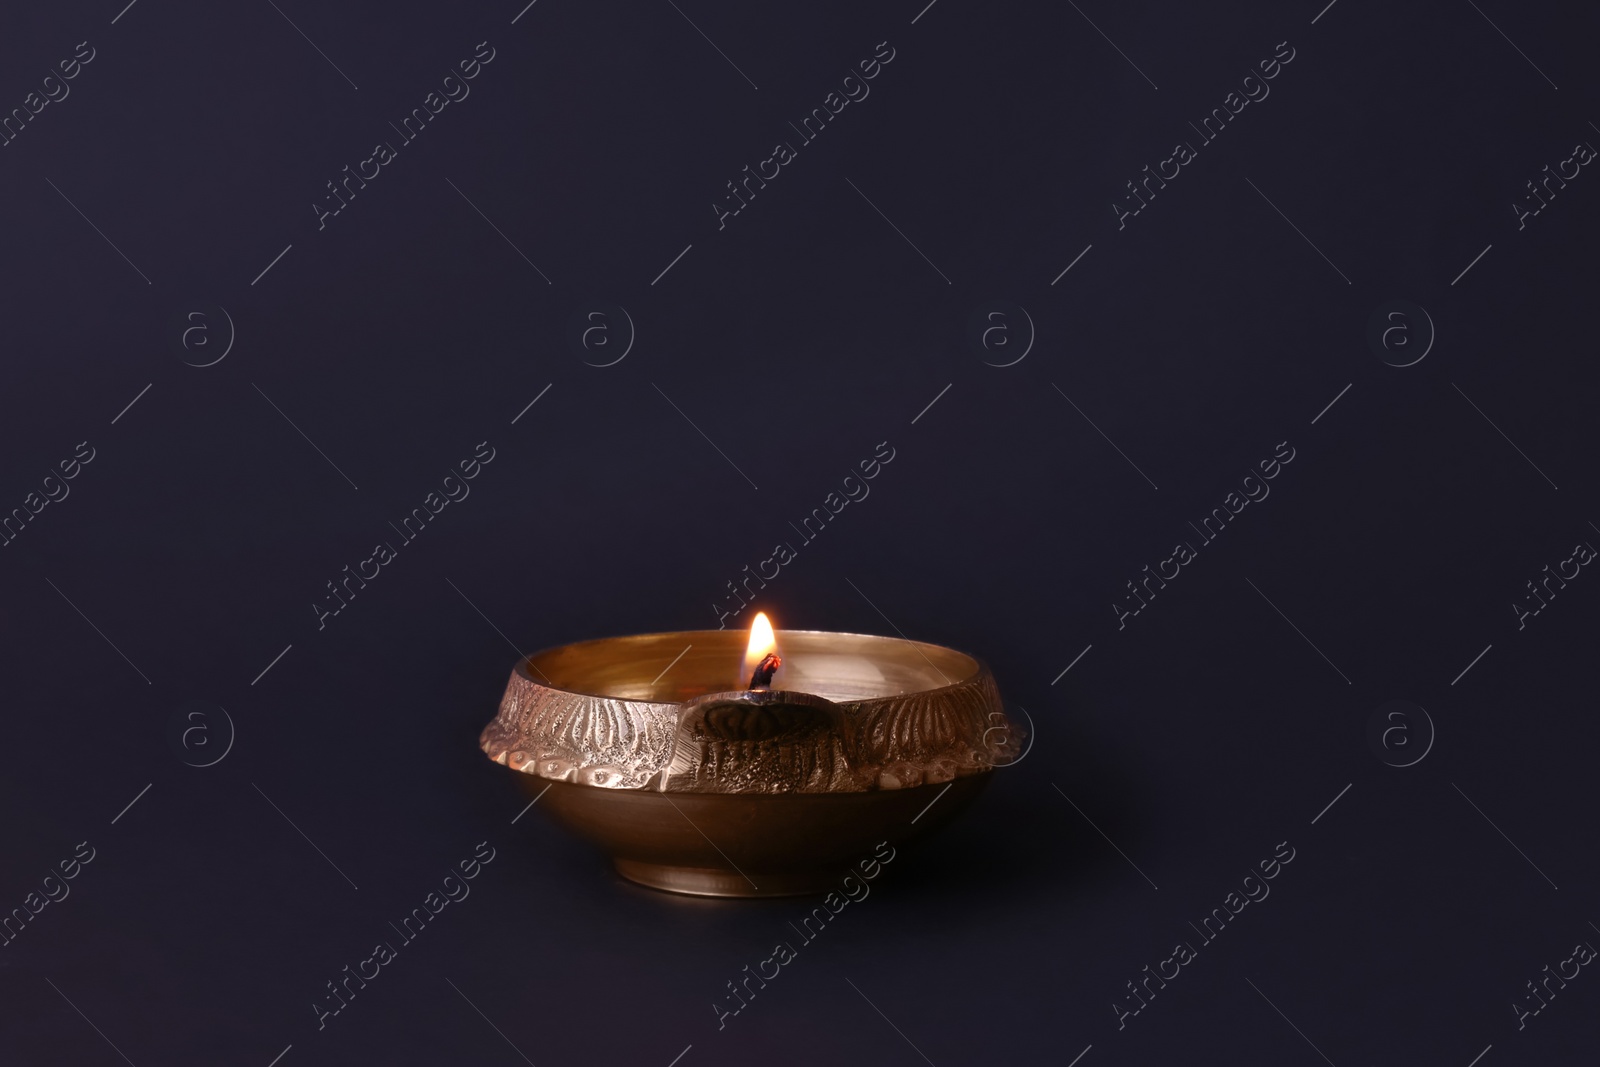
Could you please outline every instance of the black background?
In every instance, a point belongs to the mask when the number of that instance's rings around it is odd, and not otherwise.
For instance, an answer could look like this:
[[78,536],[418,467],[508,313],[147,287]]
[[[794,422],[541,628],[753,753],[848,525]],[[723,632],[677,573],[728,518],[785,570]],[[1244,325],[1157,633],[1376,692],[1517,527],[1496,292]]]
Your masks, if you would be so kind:
[[[9,513],[85,440],[96,458],[0,552],[5,714],[3,908],[9,912],[85,839],[96,857],[0,954],[0,1059],[22,1064],[611,1063],[1063,1063],[1461,1064],[1593,1062],[1600,980],[1586,971],[1518,1030],[1527,982],[1600,935],[1593,792],[1596,580],[1584,572],[1520,629],[1511,603],[1597,531],[1590,299],[1600,192],[1587,168],[1520,230],[1512,204],[1595,130],[1595,13],[1564,5],[1084,5],[659,3],[278,4],[72,2],[2,16],[0,109],[15,108],[84,39],[95,59],[0,152],[1,508]],[[476,746],[517,652],[598,635],[716,626],[718,597],[885,440],[896,459],[761,595],[779,626],[906,634],[983,655],[1036,742],[959,823],[884,877],[721,1031],[711,1005],[810,905],[677,899],[619,881],[598,852],[551,824]],[[484,839],[497,853],[471,890],[320,1032],[311,1004]],[[350,606],[319,629],[312,604],[485,439],[496,459]],[[894,61],[723,230],[710,206],[883,40]],[[310,206],[483,40],[494,61],[324,229]],[[1113,1003],[1284,840],[1295,861],[1143,1011],[1119,1022]],[[1285,40],[1294,61],[1124,229],[1109,206]],[[1296,458],[1145,610],[1119,628],[1113,604],[1283,441]],[[1392,367],[1366,341],[1372,313],[1396,299],[1424,307],[1438,337],[1421,363]],[[1035,344],[1014,366],[968,344],[970,316],[995,300],[1026,308]],[[226,758],[204,769],[168,733],[188,700],[223,707],[237,732]],[[594,302],[627,309],[636,342],[615,366],[569,343],[569,324]],[[1370,717],[1389,700],[1413,701],[1403,758],[1367,743]],[[1409,359],[1431,331],[1411,313]]]

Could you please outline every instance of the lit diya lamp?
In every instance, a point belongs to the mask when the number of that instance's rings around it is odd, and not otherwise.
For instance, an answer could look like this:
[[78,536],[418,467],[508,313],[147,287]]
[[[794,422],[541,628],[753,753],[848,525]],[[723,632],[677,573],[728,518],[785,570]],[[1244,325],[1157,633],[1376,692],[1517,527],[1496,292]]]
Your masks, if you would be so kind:
[[823,891],[880,842],[895,844],[938,828],[974,799],[995,769],[1014,760],[1022,740],[1006,718],[994,678],[981,660],[945,647],[893,637],[784,630],[781,649],[766,614],[757,614],[747,639],[735,630],[689,631],[599,639],[545,650],[516,664],[495,719],[481,732],[480,745],[492,759],[522,773],[524,783],[561,822],[604,847],[622,876],[654,888],[710,896],[775,896]]

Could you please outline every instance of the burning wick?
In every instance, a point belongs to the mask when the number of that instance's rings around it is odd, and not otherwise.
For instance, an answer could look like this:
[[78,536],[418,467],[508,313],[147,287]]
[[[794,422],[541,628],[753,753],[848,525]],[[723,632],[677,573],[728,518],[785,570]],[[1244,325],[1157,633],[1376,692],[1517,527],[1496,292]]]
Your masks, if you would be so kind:
[[778,653],[773,629],[765,613],[758,613],[752,623],[747,649],[744,659],[745,667],[750,673],[747,689],[764,689],[769,687],[776,672],[782,666],[782,660]]
[[765,688],[769,687],[775,673],[782,664],[781,656],[774,652],[764,656],[751,675],[748,688],[752,689]]

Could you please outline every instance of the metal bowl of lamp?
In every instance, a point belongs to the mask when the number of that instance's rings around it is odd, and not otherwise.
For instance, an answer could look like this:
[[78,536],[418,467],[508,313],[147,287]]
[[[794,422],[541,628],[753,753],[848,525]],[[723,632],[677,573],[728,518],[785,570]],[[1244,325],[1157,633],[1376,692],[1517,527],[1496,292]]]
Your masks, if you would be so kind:
[[889,637],[809,631],[772,632],[762,615],[749,636],[732,630],[674,632],[591,640],[542,651],[516,664],[495,719],[481,732],[480,745],[490,758],[512,769],[543,810],[606,850],[621,876],[656,889],[703,896],[762,897],[822,892],[880,843],[904,843],[945,825],[976,798],[996,768],[1013,760],[1021,740],[1006,717],[994,678],[981,660],[943,646]]

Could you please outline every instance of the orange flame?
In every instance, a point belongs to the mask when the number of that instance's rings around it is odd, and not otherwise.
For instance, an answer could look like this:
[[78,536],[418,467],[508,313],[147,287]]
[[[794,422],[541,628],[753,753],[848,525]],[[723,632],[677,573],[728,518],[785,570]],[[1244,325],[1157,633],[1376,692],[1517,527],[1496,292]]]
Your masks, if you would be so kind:
[[744,672],[743,677],[752,679],[765,662],[769,666],[768,679],[781,661],[777,656],[777,645],[773,628],[765,612],[758,612],[752,622],[748,644],[744,659]]

